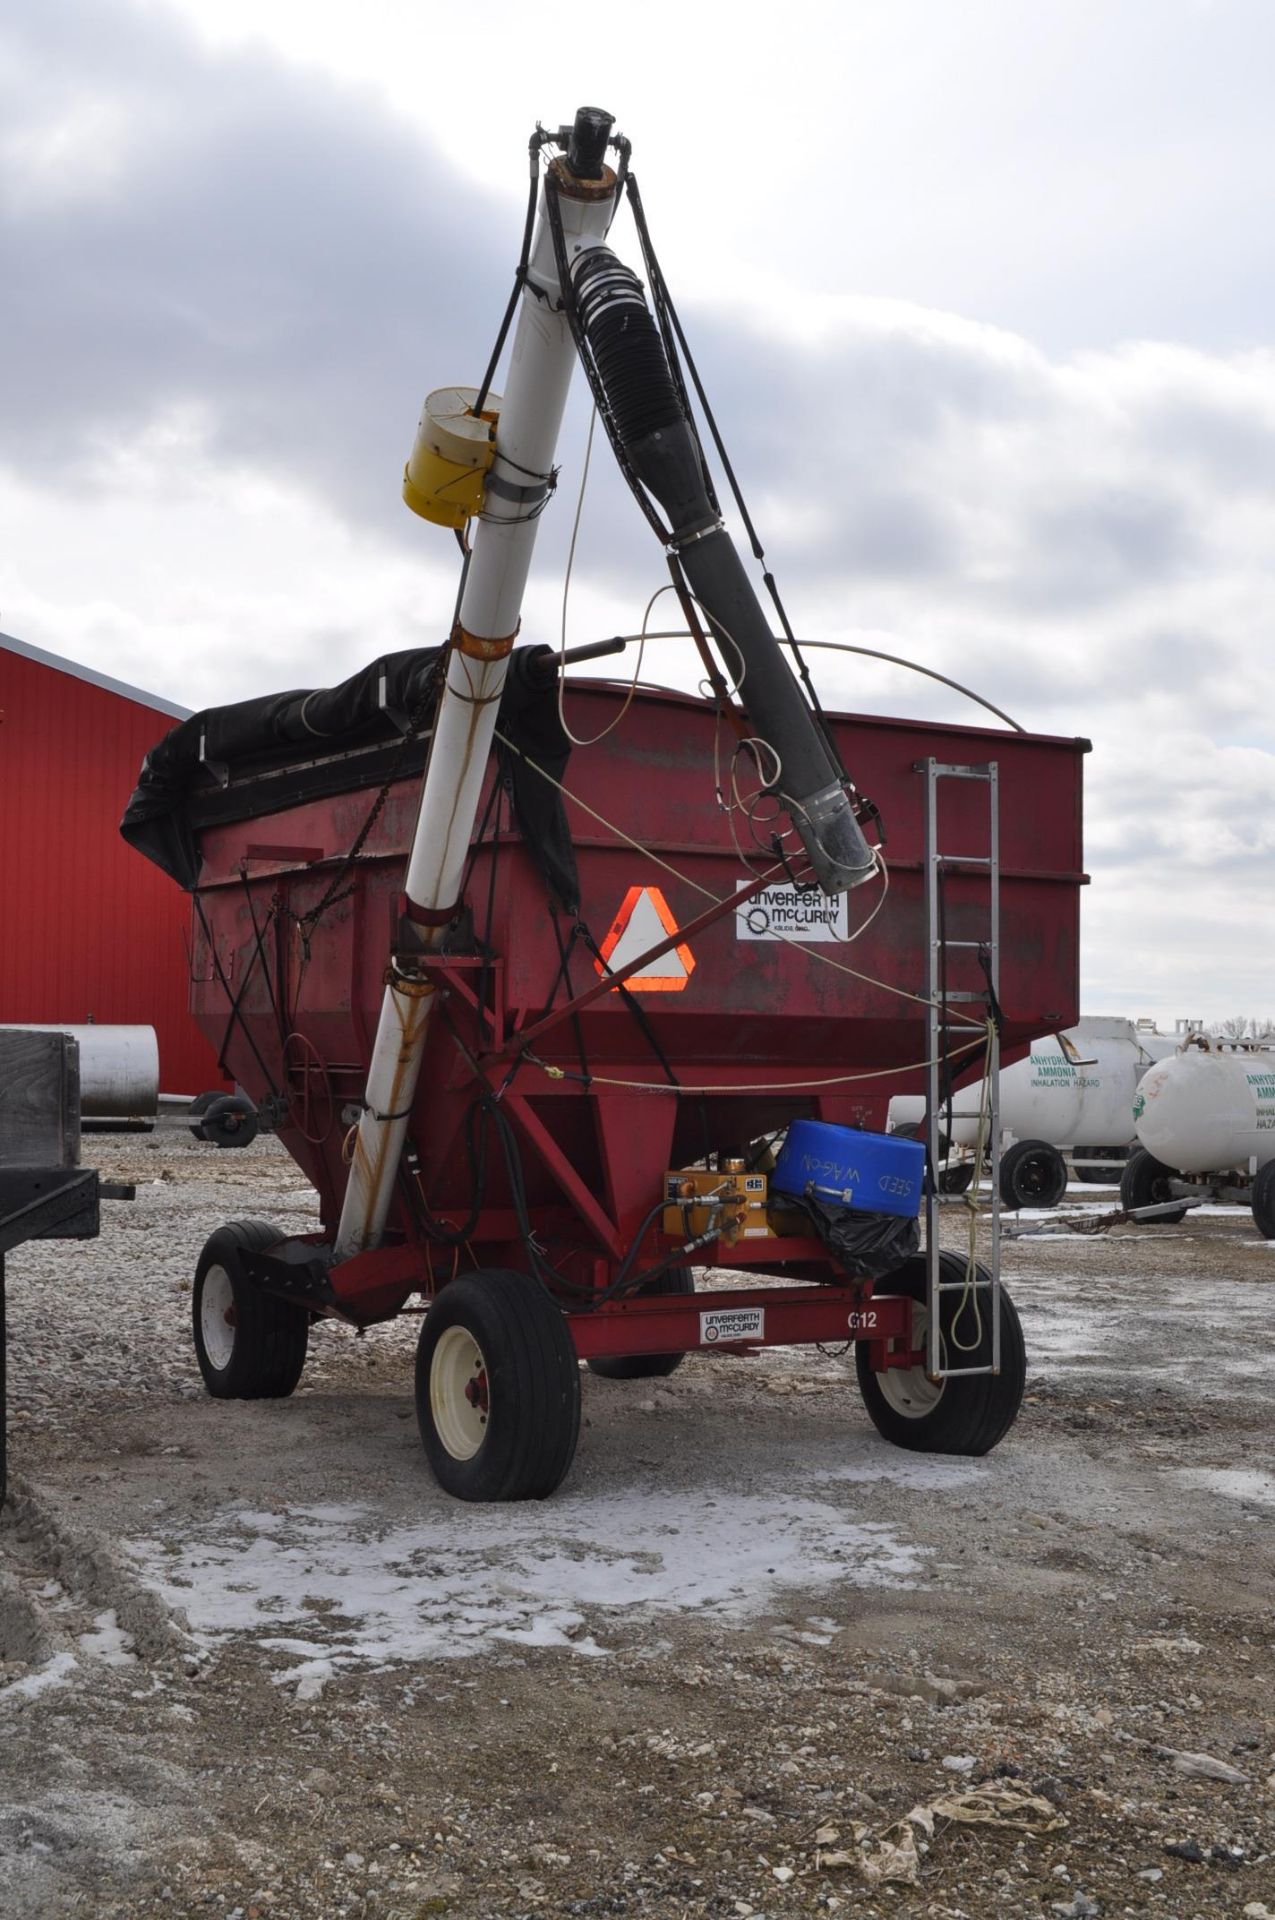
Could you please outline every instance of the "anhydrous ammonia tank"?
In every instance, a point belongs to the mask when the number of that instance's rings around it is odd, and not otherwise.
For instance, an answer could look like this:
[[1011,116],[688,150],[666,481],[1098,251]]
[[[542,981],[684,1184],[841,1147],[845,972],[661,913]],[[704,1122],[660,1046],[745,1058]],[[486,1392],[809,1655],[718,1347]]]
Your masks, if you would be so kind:
[[[1133,1141],[1132,1102],[1138,1082],[1150,1064],[1174,1048],[1177,1040],[1120,1017],[1088,1017],[1060,1037],[1051,1035],[1034,1042],[1029,1056],[1006,1069],[999,1080],[1002,1133],[1008,1142],[1001,1163],[1000,1188],[1006,1206],[1055,1206],[1067,1188],[1067,1169],[1059,1147],[1122,1151]],[[943,1132],[958,1149],[975,1145],[980,1091],[977,1084],[961,1089],[953,1098],[950,1126],[945,1108],[941,1121]],[[892,1099],[888,1119],[892,1129],[922,1125],[925,1102],[917,1096]],[[947,1191],[960,1191],[972,1177],[972,1163],[957,1161],[945,1170],[940,1181]]]
[[1259,1168],[1275,1159],[1275,1050],[1235,1048],[1219,1050],[1201,1040],[1157,1062],[1141,1077],[1132,1106],[1137,1139],[1163,1166],[1185,1174],[1248,1173],[1253,1161]]
[[[1126,1147],[1134,1137],[1131,1109],[1135,1090],[1148,1065],[1176,1046],[1176,1040],[1144,1029],[1127,1019],[1095,1017],[1082,1020],[1065,1034],[1067,1049],[1053,1034],[1034,1042],[1029,1056],[1003,1071],[1000,1086],[1002,1130],[1018,1140],[1040,1140],[1056,1146],[1077,1144],[1114,1148]],[[945,1115],[942,1123],[957,1145],[971,1146],[975,1139],[980,1092],[977,1084],[961,1089],[953,1098],[950,1130]],[[890,1102],[890,1126],[921,1122],[925,1109],[920,1097],[899,1097]]]

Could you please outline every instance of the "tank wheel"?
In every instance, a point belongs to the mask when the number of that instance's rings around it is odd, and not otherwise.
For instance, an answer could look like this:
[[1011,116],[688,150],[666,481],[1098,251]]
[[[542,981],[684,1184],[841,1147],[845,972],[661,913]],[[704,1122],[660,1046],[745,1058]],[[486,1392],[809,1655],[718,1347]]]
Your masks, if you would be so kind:
[[259,1115],[253,1103],[243,1094],[215,1096],[204,1110],[196,1130],[198,1136],[221,1148],[237,1148],[250,1146],[259,1131]]
[[243,1254],[262,1251],[285,1238],[279,1229],[258,1219],[232,1222],[216,1230],[205,1244],[197,1264],[193,1292],[193,1334],[198,1364],[209,1394],[218,1399],[282,1398],[291,1394],[300,1379],[306,1357],[310,1319],[308,1311],[265,1291],[246,1276]]
[[[868,1342],[855,1345],[859,1388],[872,1421],[885,1439],[907,1450],[976,1456],[989,1452],[1005,1436],[1019,1412],[1026,1376],[1025,1346],[1019,1316],[1005,1287],[1000,1287],[1001,1372],[931,1381],[925,1369],[927,1328],[925,1255],[914,1256],[881,1283],[883,1290],[904,1294],[919,1303],[913,1315],[913,1338],[918,1350],[915,1366],[875,1372],[870,1365]],[[990,1295],[981,1289],[977,1294],[943,1293],[940,1364],[966,1368],[991,1364]],[[963,1280],[967,1268],[963,1257],[947,1250],[940,1255],[940,1278],[945,1282]],[[979,1264],[976,1277],[987,1279],[987,1270]]]
[[[1115,1150],[1077,1145],[1072,1148],[1074,1178],[1085,1184],[1114,1184],[1123,1172],[1126,1155]],[[1082,1166],[1075,1164],[1076,1160],[1102,1161],[1107,1164]]]
[[[603,1378],[625,1380],[670,1376],[686,1357],[683,1351],[664,1354],[606,1356],[588,1360],[587,1365],[590,1372]],[[636,1291],[639,1296],[651,1294],[685,1295],[695,1293],[693,1274],[687,1269],[679,1268],[662,1275]]]
[[[1147,1149],[1139,1147],[1132,1152],[1125,1166],[1120,1183],[1121,1206],[1129,1212],[1141,1207],[1165,1203],[1175,1198],[1170,1186],[1174,1176],[1173,1170],[1154,1157]],[[1185,1205],[1181,1210],[1141,1223],[1147,1226],[1173,1226],[1181,1223],[1189,1210]]]
[[1027,1140],[1015,1143],[1001,1157],[999,1183],[1002,1202],[1009,1209],[1028,1207],[1050,1208],[1056,1206],[1065,1194],[1067,1183],[1066,1163],[1057,1148],[1041,1140]]
[[[943,1194],[958,1195],[968,1191],[974,1177],[974,1164],[972,1159],[967,1161],[945,1159],[938,1176],[938,1189]],[[923,1138],[923,1128],[915,1122],[905,1122],[891,1129],[892,1136],[919,1141]],[[940,1151],[945,1157],[953,1153],[952,1145],[945,1134],[940,1133]]]
[[188,1111],[188,1121],[191,1133],[198,1139],[204,1138],[202,1130],[202,1117],[213,1102],[226,1096],[220,1089],[202,1092],[191,1101]]
[[1253,1181],[1251,1200],[1251,1208],[1254,1221],[1260,1233],[1268,1240],[1275,1240],[1275,1160],[1271,1160],[1258,1169]]
[[444,1490],[463,1501],[489,1502],[548,1497],[558,1486],[569,1469],[577,1445],[580,1415],[580,1378],[575,1349],[564,1315],[534,1278],[508,1270],[494,1269],[471,1273],[444,1285],[425,1316],[416,1356],[415,1398],[422,1443],[433,1472]]

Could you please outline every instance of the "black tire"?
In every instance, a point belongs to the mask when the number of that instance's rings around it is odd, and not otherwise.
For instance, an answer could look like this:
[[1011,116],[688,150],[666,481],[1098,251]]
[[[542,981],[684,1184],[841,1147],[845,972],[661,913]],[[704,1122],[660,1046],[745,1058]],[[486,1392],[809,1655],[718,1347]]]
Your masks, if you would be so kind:
[[[196,1267],[192,1305],[194,1343],[201,1373],[210,1396],[223,1399],[285,1398],[293,1392],[301,1376],[307,1352],[310,1315],[305,1309],[267,1292],[246,1276],[243,1254],[262,1251],[285,1238],[278,1228],[256,1219],[228,1223],[213,1233],[205,1244]],[[232,1330],[227,1344],[220,1330],[222,1323]]]
[[1016,1142],[1003,1154],[1000,1164],[999,1185],[1003,1205],[1012,1210],[1028,1207],[1053,1208],[1062,1199],[1067,1187],[1066,1161],[1056,1147],[1038,1139]]
[[1251,1208],[1254,1221],[1260,1233],[1268,1240],[1275,1240],[1275,1159],[1260,1167],[1254,1177],[1251,1198]]
[[[943,1194],[958,1195],[968,1191],[974,1177],[974,1161],[945,1160],[938,1175],[938,1189]],[[890,1130],[893,1137],[912,1140],[923,1140],[924,1129],[916,1123],[906,1122]],[[946,1156],[952,1152],[951,1144],[945,1135],[940,1134],[939,1151]]]
[[[1118,1181],[1123,1171],[1126,1156],[1121,1152],[1112,1149],[1078,1146],[1072,1148],[1072,1159],[1074,1175],[1079,1182],[1087,1184],[1114,1184]],[[1107,1164],[1083,1166],[1076,1164],[1077,1160],[1103,1161]]]
[[[609,1356],[588,1360],[587,1365],[590,1372],[602,1378],[621,1380],[667,1377],[673,1373],[685,1357],[685,1352],[644,1355]],[[637,1290],[638,1294],[688,1295],[695,1292],[692,1272],[683,1268],[672,1270]]]
[[580,1382],[577,1355],[563,1314],[535,1279],[509,1270],[493,1269],[473,1273],[444,1285],[425,1316],[417,1349],[415,1387],[418,1422],[425,1453],[441,1487],[457,1498],[475,1503],[547,1498],[558,1487],[571,1465],[579,1436]]
[[215,1097],[204,1111],[197,1130],[199,1136],[221,1148],[246,1148],[256,1138],[260,1123],[256,1107],[245,1095],[236,1094]]
[[196,1096],[191,1102],[188,1111],[188,1119],[191,1133],[198,1139],[204,1138],[202,1130],[202,1117],[212,1103],[216,1100],[225,1097],[222,1091],[206,1091]]
[[[1121,1206],[1129,1212],[1141,1207],[1165,1203],[1175,1198],[1171,1190],[1171,1183],[1175,1176],[1173,1171],[1153,1156],[1147,1149],[1139,1147],[1132,1152],[1125,1166],[1120,1183]],[[1179,1225],[1189,1210],[1185,1205],[1181,1210],[1139,1223],[1148,1227]]]
[[[1021,1323],[1007,1290],[1001,1286],[1001,1372],[948,1379],[933,1387],[924,1372],[924,1356],[915,1368],[878,1374],[869,1365],[868,1344],[860,1340],[855,1347],[859,1387],[868,1413],[881,1435],[895,1446],[914,1451],[975,1456],[986,1454],[1005,1436],[1019,1412],[1026,1376],[1026,1356]],[[951,1337],[954,1326],[959,1339],[968,1341],[975,1328],[973,1313],[962,1293],[942,1294],[943,1356],[954,1367],[989,1365],[992,1348],[988,1293],[981,1291],[976,1295],[981,1315],[980,1337],[969,1352],[956,1347]],[[916,1255],[880,1284],[883,1290],[924,1302],[926,1291],[925,1255]],[[966,1271],[964,1258],[946,1250],[940,1257],[940,1278],[945,1281],[962,1281]],[[977,1267],[978,1278],[986,1278],[986,1268]]]

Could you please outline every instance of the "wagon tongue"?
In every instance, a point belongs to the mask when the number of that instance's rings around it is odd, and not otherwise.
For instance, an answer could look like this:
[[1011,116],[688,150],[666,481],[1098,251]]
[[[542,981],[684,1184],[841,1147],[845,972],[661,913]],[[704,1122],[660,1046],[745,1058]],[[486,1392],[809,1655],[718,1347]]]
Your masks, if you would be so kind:
[[737,549],[710,495],[702,452],[640,282],[607,246],[595,246],[579,254],[571,269],[581,348],[594,384],[604,397],[609,429],[621,459],[664,510],[670,524],[669,547],[710,624],[754,731],[774,751],[768,786],[780,796],[824,892],[833,896],[861,884],[875,872],[875,857],[862,832],[835,753],[806,702],[766,618]]

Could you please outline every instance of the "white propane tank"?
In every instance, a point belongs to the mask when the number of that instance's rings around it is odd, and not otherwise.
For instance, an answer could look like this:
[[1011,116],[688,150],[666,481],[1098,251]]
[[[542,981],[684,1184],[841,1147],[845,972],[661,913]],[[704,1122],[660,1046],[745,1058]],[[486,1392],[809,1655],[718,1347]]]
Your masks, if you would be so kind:
[[1159,1162],[1183,1174],[1247,1171],[1253,1160],[1259,1167],[1275,1159],[1275,1049],[1218,1047],[1195,1039],[1149,1069],[1139,1082],[1133,1106],[1137,1139]]
[[[1087,1017],[1064,1034],[1075,1056],[1074,1060],[1054,1034],[1034,1041],[1029,1056],[1002,1071],[1000,1082],[1002,1132],[1020,1140],[1040,1140],[1053,1145],[1124,1148],[1134,1140],[1132,1107],[1135,1090],[1148,1065],[1174,1049],[1177,1040],[1119,1017]],[[951,1136],[957,1145],[972,1146],[976,1136],[980,1091],[976,1083],[959,1090],[953,1098]],[[918,1096],[899,1096],[890,1101],[888,1126],[923,1122],[925,1101]]]
[[26,1031],[64,1032],[79,1044],[80,1111],[83,1118],[150,1118],[157,1113],[159,1089],[159,1062],[157,1036],[152,1026],[107,1024],[7,1023],[3,1025]]

